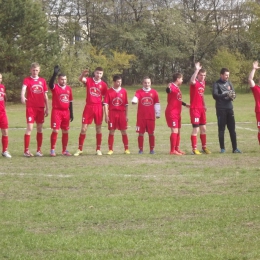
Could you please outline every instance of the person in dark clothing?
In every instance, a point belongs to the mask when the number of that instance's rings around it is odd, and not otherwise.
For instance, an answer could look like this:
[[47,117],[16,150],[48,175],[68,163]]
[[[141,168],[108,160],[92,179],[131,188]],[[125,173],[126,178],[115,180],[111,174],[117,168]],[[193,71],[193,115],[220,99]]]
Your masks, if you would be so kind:
[[220,147],[220,153],[225,153],[225,146],[224,141],[225,127],[227,126],[229,132],[233,150],[233,153],[242,153],[237,147],[237,141],[235,127],[235,120],[232,101],[236,98],[236,94],[234,88],[232,84],[229,80],[229,70],[226,68],[222,68],[220,72],[220,79],[215,82],[213,86],[212,93],[213,97],[216,101],[216,112],[218,123],[218,135]]

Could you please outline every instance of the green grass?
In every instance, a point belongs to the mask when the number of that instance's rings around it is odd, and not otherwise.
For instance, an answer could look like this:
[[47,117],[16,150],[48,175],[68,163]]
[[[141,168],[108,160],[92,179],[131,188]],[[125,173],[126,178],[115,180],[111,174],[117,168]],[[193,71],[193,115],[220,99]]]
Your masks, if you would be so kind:
[[[0,259],[155,259],[221,259],[239,260],[260,259],[260,193],[260,181],[259,148],[254,110],[253,94],[238,94],[234,107],[237,125],[238,146],[244,154],[232,154],[228,131],[226,135],[226,154],[219,154],[219,150],[214,102],[210,94],[205,95],[208,109],[207,139],[212,155],[190,156],[190,137],[191,129],[188,110],[183,107],[181,142],[181,146],[188,154],[181,157],[169,156],[169,139],[170,131],[166,125],[164,114],[166,102],[165,87],[157,87],[162,105],[162,117],[157,121],[156,134],[156,155],[148,155],[148,139],[145,135],[145,154],[137,155],[137,136],[135,129],[136,106],[130,105],[128,130],[131,155],[124,155],[120,133],[116,131],[114,152],[112,156],[95,156],[95,130],[93,125],[88,129],[84,156],[67,158],[60,156],[61,142],[59,133],[56,151],[59,155],[55,158],[48,157],[50,142],[49,118],[45,121],[43,152],[46,156],[42,158],[23,158],[23,137],[25,129],[25,108],[21,105],[8,105],[7,110],[10,123],[10,141],[9,150],[14,158],[10,159],[0,158]],[[85,102],[85,89],[74,89],[75,120],[71,124],[69,147],[70,152],[76,151],[81,122],[81,115]],[[104,123],[102,151],[106,154],[108,129]],[[183,86],[183,100],[189,103],[188,88]],[[31,142],[31,151],[34,152],[36,144],[34,129]],[[136,88],[128,88],[130,101]]]

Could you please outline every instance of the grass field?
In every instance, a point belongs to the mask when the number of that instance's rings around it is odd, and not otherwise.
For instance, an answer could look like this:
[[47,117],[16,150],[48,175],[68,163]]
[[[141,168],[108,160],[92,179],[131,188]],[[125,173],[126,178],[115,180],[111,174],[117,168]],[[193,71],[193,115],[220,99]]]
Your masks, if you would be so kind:
[[[56,151],[58,156],[54,158],[49,157],[50,135],[49,122],[50,118],[46,119],[44,134],[43,152],[46,156],[42,158],[23,158],[23,137],[25,129],[25,107],[19,104],[15,105],[8,104],[7,109],[10,125],[9,135],[10,139],[9,149],[13,159],[0,158],[0,259],[170,259],[187,259],[260,260],[260,165],[259,160],[260,150],[258,142],[252,94],[238,94],[234,104],[239,149],[243,150],[243,154],[232,154],[229,135],[226,131],[226,153],[220,155],[218,141],[214,101],[208,92],[206,96],[208,111],[207,138],[208,148],[212,151],[212,155],[191,156],[190,135],[191,131],[188,109],[183,108],[183,123],[181,137],[181,148],[186,151],[187,155],[179,157],[169,155],[169,141],[170,131],[167,127],[164,116],[166,101],[165,87],[158,87],[162,108],[162,116],[157,122],[155,155],[148,154],[148,139],[145,135],[145,150],[143,155],[138,155],[137,138],[135,131],[136,106],[129,105],[129,147],[132,155],[124,155],[120,133],[116,132],[113,156],[106,155],[108,130],[104,123],[103,128],[102,156],[95,156],[95,131],[93,125],[88,129],[83,156],[65,158],[61,156],[61,134],[59,134]],[[85,102],[85,89],[74,89],[74,109],[75,119],[71,125],[69,145],[69,151],[76,152],[81,122],[81,115]],[[188,88],[183,87],[183,100],[189,103]],[[31,141],[31,151],[35,152],[36,143],[34,130]],[[128,91],[130,101],[136,88],[129,86]]]

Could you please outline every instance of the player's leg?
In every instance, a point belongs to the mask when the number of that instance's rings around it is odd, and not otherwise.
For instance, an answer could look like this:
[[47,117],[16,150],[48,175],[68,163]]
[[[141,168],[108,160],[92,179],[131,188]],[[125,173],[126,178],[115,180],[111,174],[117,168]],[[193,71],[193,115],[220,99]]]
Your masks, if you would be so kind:
[[[170,135],[171,149],[170,154],[175,155],[182,155],[182,153],[178,152],[180,151],[177,151],[178,146],[179,146],[178,142],[179,128],[177,127],[171,127],[171,137]],[[175,124],[176,126],[176,121]]]
[[136,131],[138,134],[138,144],[139,152],[137,153],[142,154],[143,154],[144,140],[144,134],[146,130],[146,121],[143,119],[137,119],[136,127]]
[[125,111],[121,111],[123,112],[120,112],[118,119],[118,125],[117,123],[118,128],[121,132],[122,137],[122,141],[124,145],[124,151],[125,149],[124,153],[126,154],[130,154],[129,148],[128,145],[128,137],[126,129],[127,129],[127,120],[126,116]]
[[257,124],[258,132],[257,136],[259,144],[260,146],[260,112],[256,112],[256,118]]
[[37,126],[37,130],[36,139],[37,143],[36,156],[43,156],[42,151],[41,153],[41,149],[43,138],[43,126],[45,115],[44,108],[37,108],[39,109],[35,109],[35,121]]
[[225,109],[217,109],[217,113],[218,127],[218,134],[220,149],[221,149],[220,151],[221,153],[225,153],[225,146],[224,141],[225,127],[227,123],[227,114]]
[[29,107],[30,108],[26,108],[26,117],[27,125],[26,130],[24,136],[24,156],[27,157],[32,157],[33,155],[29,150],[30,141],[31,133],[33,129],[33,126],[35,118],[35,111],[34,109]]
[[1,129],[2,135],[2,156],[7,158],[11,158],[12,157],[8,151],[8,129],[6,128],[2,129],[4,128]]
[[51,145],[50,156],[55,157],[56,155],[55,150],[58,134],[58,128],[57,130],[55,125],[55,128],[51,128],[53,129],[51,135],[50,139]]
[[206,136],[207,138],[206,131],[206,124],[202,124],[204,125],[200,125],[200,136],[202,147],[202,152],[206,154],[211,154],[211,152],[207,147],[207,140]]
[[62,155],[67,156],[71,156],[71,155],[67,149],[68,142],[69,138],[69,133],[68,135],[70,123],[70,112],[68,111],[63,111],[62,113],[61,122],[62,136]]
[[233,109],[231,109],[227,111],[227,127],[229,131],[231,141],[232,145],[233,153],[241,153],[241,152],[237,147],[237,141],[235,127],[235,120],[234,113]]
[[124,145],[124,148],[125,152],[123,153],[127,154],[131,154],[130,153],[128,145],[128,138],[127,131],[125,130],[121,130],[122,137],[122,141]]
[[107,154],[110,155],[114,154],[113,153],[113,151],[114,137],[115,129],[111,129],[109,130],[108,141],[108,148],[109,150]]
[[192,153],[192,154],[196,155],[200,155],[201,154],[199,150],[197,148],[197,137],[199,129],[200,114],[198,109],[190,109],[190,118],[192,126],[192,131],[190,139],[191,139]]
[[147,120],[146,123],[146,130],[148,133],[149,138],[150,154],[155,154],[154,150],[155,144],[155,137],[154,133],[155,129],[155,120]]
[[96,154],[98,155],[102,155],[101,149],[102,137],[102,129],[103,113],[103,107],[101,106],[97,106],[95,107],[94,108],[94,121],[96,125]]
[[175,150],[178,154],[176,155],[183,155],[186,153],[180,149],[180,138],[181,122],[181,117],[179,117],[178,123],[177,127],[178,125],[178,130],[176,143],[175,146]]

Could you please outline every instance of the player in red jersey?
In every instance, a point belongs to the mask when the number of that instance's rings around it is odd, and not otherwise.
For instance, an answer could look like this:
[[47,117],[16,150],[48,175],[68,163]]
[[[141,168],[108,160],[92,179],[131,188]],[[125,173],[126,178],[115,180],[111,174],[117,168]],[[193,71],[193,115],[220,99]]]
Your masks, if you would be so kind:
[[206,70],[202,68],[202,67],[198,61],[195,65],[195,70],[190,80],[190,118],[193,129],[191,134],[192,154],[197,155],[201,155],[201,152],[197,148],[197,136],[199,130],[200,132],[200,138],[202,146],[202,153],[209,154],[212,152],[206,147],[206,107],[204,97],[205,86]]
[[85,84],[86,88],[86,104],[83,113],[82,120],[82,124],[81,131],[79,137],[79,144],[78,149],[74,155],[74,156],[78,156],[83,153],[83,146],[86,135],[87,127],[91,124],[93,120],[96,126],[96,155],[102,155],[101,148],[102,135],[101,131],[101,127],[103,119],[103,109],[102,102],[105,95],[107,91],[107,84],[103,81],[101,79],[103,75],[103,70],[101,67],[97,67],[94,72],[94,77],[86,77],[90,71],[87,69],[82,71],[82,72],[78,80]]
[[[67,85],[67,78],[65,74],[59,73],[60,69],[57,64],[54,68],[54,72],[52,77],[49,82],[49,86],[52,92],[52,102],[51,125],[52,130],[51,139],[51,148],[50,155],[54,157],[56,155],[55,151],[55,147],[57,139],[59,129],[62,128],[62,155],[67,156],[72,155],[67,151],[68,137],[68,133],[70,124],[73,120],[73,107],[72,103],[73,99],[71,87]],[[57,75],[58,75],[58,83],[56,85],[54,82]]]
[[138,104],[137,113],[136,132],[139,133],[138,140],[139,154],[143,154],[144,134],[146,131],[149,136],[150,154],[154,154],[155,138],[154,134],[155,126],[155,118],[160,118],[160,106],[159,97],[157,91],[151,88],[151,79],[148,77],[144,77],[142,84],[143,85],[142,89],[137,90],[132,100],[132,104]]
[[108,139],[108,144],[109,150],[107,154],[112,156],[113,152],[114,134],[116,129],[121,130],[123,145],[124,143],[125,154],[130,154],[128,147],[128,137],[126,132],[128,119],[128,102],[127,91],[121,87],[122,79],[118,74],[113,77],[113,87],[108,90],[105,97],[104,102],[105,122],[108,123],[109,134]]
[[181,119],[181,115],[182,105],[188,107],[190,106],[183,102],[182,101],[182,94],[180,88],[181,85],[183,81],[183,75],[180,73],[176,73],[174,74],[173,75],[173,82],[169,84],[167,88],[166,87],[167,99],[167,106],[165,112],[166,121],[168,126],[171,130],[170,141],[170,154],[177,155],[183,155],[186,153],[182,151],[181,151],[179,147],[180,147],[180,137]]
[[8,140],[9,142],[8,135],[8,119],[6,114],[5,103],[7,99],[6,98],[5,86],[2,83],[2,74],[0,74],[0,127],[2,134],[2,156],[7,158],[11,158],[12,157],[8,151]]
[[48,91],[45,79],[38,76],[40,71],[40,65],[37,63],[32,63],[30,70],[31,76],[24,79],[21,94],[21,102],[26,105],[26,112],[27,126],[26,131],[24,137],[24,157],[32,157],[33,155],[29,150],[30,138],[33,127],[34,122],[36,122],[37,128],[37,137],[36,135],[37,143],[37,147],[36,156],[43,156],[42,151],[41,153],[41,148],[43,137],[42,131],[43,127],[44,120],[44,116],[48,116],[48,98],[47,93]]
[[259,69],[260,69],[258,62],[259,61],[254,61],[252,70],[249,75],[248,81],[251,89],[253,93],[255,101],[255,112],[257,124],[258,132],[258,139],[260,145],[260,79],[258,80],[258,84],[255,84],[254,80],[253,80],[255,73],[256,70]]

